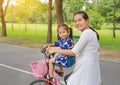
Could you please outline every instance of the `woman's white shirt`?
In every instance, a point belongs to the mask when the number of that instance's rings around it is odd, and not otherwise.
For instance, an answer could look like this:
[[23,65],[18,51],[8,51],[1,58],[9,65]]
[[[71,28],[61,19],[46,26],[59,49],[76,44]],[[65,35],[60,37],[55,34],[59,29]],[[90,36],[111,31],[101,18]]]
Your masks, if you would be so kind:
[[98,49],[99,51],[99,45],[96,35],[96,33],[90,29],[87,29],[83,31],[80,37],[78,42],[76,44],[72,50],[72,52],[76,54],[76,61],[73,73],[71,75],[67,80],[67,85],[100,85],[101,81],[100,71],[99,64],[99,54]]

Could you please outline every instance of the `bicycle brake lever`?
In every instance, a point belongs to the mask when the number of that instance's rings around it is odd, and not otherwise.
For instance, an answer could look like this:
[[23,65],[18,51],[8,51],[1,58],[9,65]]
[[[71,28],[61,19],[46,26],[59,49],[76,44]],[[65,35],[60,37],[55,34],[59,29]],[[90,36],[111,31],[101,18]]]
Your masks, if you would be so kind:
[[42,53],[45,53],[48,46],[47,46],[43,48],[41,50]]

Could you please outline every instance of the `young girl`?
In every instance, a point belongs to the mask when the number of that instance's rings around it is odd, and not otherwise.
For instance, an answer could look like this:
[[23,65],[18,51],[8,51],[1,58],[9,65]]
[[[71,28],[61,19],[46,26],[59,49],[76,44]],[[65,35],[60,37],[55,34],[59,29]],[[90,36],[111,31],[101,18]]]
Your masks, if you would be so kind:
[[[72,29],[70,28],[65,24],[61,25],[59,25],[57,29],[58,37],[58,41],[53,44],[49,45],[50,47],[55,46],[56,47],[60,47],[62,49],[72,49],[73,47],[72,33]],[[55,65],[59,66],[59,70],[55,70],[55,72],[59,74],[61,76],[65,75],[64,74],[63,71],[63,67],[67,67],[67,62],[68,64],[67,60],[68,56],[64,55],[59,55],[55,58],[51,58],[49,61],[49,77],[48,75],[44,75],[44,79],[45,78],[49,79],[53,81],[53,79],[54,65]]]

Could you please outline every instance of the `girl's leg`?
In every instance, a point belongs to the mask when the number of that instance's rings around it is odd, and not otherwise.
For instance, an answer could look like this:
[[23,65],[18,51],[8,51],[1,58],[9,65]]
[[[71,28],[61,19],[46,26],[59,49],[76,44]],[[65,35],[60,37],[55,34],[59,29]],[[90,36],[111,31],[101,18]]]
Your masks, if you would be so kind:
[[53,77],[54,70],[54,66],[55,60],[56,59],[52,58],[49,60],[49,73],[50,77]]

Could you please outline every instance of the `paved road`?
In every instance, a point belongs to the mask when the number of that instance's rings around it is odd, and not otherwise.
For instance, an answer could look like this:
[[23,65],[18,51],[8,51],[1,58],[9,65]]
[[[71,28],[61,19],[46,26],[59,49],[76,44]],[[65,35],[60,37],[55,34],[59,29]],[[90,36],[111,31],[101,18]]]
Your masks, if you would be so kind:
[[[14,46],[8,45],[0,44],[0,85],[29,85],[29,83],[35,79],[32,74],[31,68],[30,68],[29,64],[34,61],[41,59],[43,59],[44,58],[40,51],[40,49],[25,48],[25,47]],[[100,60],[100,64],[102,80],[102,85],[120,85],[120,63],[116,62],[112,62],[108,61]],[[66,69],[65,70],[65,74],[66,74],[72,71],[73,67],[72,68]],[[62,83],[63,83],[63,78],[60,78]]]

